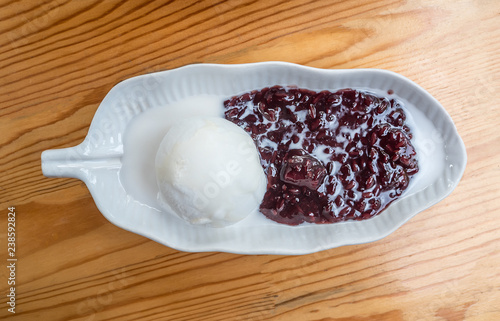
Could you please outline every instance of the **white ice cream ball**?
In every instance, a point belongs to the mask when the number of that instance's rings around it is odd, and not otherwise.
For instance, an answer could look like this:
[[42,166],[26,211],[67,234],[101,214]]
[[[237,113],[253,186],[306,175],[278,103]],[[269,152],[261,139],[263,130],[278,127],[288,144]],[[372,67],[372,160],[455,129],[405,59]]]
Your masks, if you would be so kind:
[[159,191],[158,199],[161,206],[167,211],[172,210],[180,217],[193,224],[203,224],[215,227],[220,227],[233,224],[243,219],[258,208],[266,191],[266,178],[260,162],[258,152],[252,139],[244,130],[227,120],[220,118],[203,118],[183,121],[171,128],[162,140],[156,156],[156,172]]

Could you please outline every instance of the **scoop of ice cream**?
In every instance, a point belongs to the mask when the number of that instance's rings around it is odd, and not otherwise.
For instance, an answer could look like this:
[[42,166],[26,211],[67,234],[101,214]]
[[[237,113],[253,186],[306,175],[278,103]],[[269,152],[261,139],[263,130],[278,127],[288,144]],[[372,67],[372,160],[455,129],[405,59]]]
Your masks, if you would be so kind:
[[156,172],[159,191],[158,199],[161,206],[167,210],[171,209],[180,217],[193,224],[204,224],[216,227],[226,226],[242,220],[259,207],[266,190],[266,178],[261,165],[257,150],[251,138],[245,131],[234,124],[222,118],[206,118],[190,120],[182,122],[171,128],[162,140],[156,156]]

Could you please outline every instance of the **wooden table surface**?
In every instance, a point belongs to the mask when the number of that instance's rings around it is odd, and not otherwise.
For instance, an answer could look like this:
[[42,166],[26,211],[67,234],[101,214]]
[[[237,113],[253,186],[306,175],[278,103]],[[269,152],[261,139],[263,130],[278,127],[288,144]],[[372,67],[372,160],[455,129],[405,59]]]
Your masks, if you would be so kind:
[[[0,5],[0,261],[0,319],[5,320],[351,320],[500,320],[500,107],[500,2],[496,0],[463,0],[265,1],[71,1],[65,0],[25,1],[1,0]],[[390,236],[374,243],[338,248],[303,256],[250,256],[221,253],[182,253],[114,226],[101,215],[82,181],[68,178],[46,178],[41,174],[40,155],[43,150],[75,146],[85,137],[94,114],[107,92],[120,81],[134,76],[195,63],[245,63],[271,60],[286,61],[321,68],[381,68],[395,71],[417,82],[441,102],[453,119],[467,147],[468,163],[462,182],[448,198],[420,214]],[[11,274],[7,239],[9,207],[15,207],[15,269]],[[15,282],[15,314],[9,311],[11,281]]]

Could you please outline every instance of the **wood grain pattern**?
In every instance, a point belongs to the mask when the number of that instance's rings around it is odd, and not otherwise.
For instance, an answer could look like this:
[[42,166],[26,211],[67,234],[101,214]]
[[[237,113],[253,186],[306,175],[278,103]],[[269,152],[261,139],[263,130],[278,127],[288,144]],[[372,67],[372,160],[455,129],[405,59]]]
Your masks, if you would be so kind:
[[[48,0],[44,2],[1,0],[0,11],[0,261],[7,264],[7,206],[16,206],[17,265],[16,272],[16,314],[7,312],[8,268],[0,268],[0,320],[314,320],[318,321],[413,320],[500,320],[500,155],[500,109],[497,104],[500,87],[500,5],[496,0],[425,1],[382,0],[340,1],[275,0],[193,1],[86,1]],[[463,180],[450,197],[417,216],[389,237],[374,243],[339,248],[303,256],[246,256],[222,253],[182,253],[113,226],[99,213],[85,185],[76,179],[46,179],[39,168],[42,150],[74,146],[83,140],[99,103],[110,89],[120,81],[137,75],[194,63],[243,63],[277,59],[322,68],[385,68],[412,78],[441,102],[452,117],[467,147],[469,161]]]

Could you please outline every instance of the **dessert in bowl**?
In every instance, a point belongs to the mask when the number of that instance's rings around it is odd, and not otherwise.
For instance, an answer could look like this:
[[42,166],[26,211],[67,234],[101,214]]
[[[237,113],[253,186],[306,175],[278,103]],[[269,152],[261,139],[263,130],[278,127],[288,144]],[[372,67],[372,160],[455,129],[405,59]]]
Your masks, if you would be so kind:
[[[115,86],[105,98],[97,111],[86,139],[79,146],[61,150],[46,151],[42,155],[42,168],[45,175],[75,177],[83,180],[87,185],[100,211],[113,223],[123,228],[150,238],[168,246],[185,251],[221,251],[250,254],[303,254],[344,245],[374,241],[389,234],[419,212],[443,199],[456,187],[463,173],[466,161],[465,148],[449,116],[441,105],[423,89],[406,78],[391,72],[373,69],[361,70],[325,70],[278,62],[240,65],[192,65],[173,70],[131,78]],[[309,213],[298,222],[293,218],[285,222],[270,219],[263,214],[262,207],[258,202],[245,206],[245,213],[238,213],[230,224],[212,224],[200,219],[196,224],[179,214],[180,210],[167,199],[164,207],[158,199],[159,192],[155,161],[164,137],[182,122],[203,122],[211,118],[226,118],[225,122],[239,123],[238,117],[231,119],[229,101],[233,98],[274,86],[289,90],[308,90],[316,94],[326,91],[334,93],[344,89],[401,103],[407,123],[398,125],[398,115],[392,114],[398,131],[373,125],[361,144],[352,150],[345,150],[349,159],[364,159],[366,164],[349,165],[351,172],[341,163],[342,153],[336,146],[329,146],[331,154],[339,158],[335,164],[319,163],[308,146],[290,145],[306,142],[290,136],[291,143],[283,154],[284,168],[274,172],[280,187],[300,186],[304,194],[309,190],[319,190],[326,179],[339,179],[334,194],[345,193],[341,201],[351,206],[335,204],[336,197],[330,202],[324,203],[315,220],[304,219]],[[409,147],[398,154],[400,165],[408,163],[405,174],[392,175],[400,185],[405,187],[400,196],[381,212],[366,202],[356,202],[358,194],[368,196],[383,178],[376,177],[370,182],[368,158],[385,158],[381,150],[371,156],[369,147],[397,145],[414,147],[415,157]],[[309,169],[310,177],[296,176],[302,166]],[[266,171],[263,166],[259,175],[248,175],[248,185],[259,184],[251,181]],[[250,188],[249,198],[259,198],[258,187]],[[206,176],[213,180],[222,169],[228,170],[226,165]],[[281,206],[280,201],[275,198],[268,212]],[[349,200],[349,191],[355,189],[356,196]],[[357,157],[356,150],[363,150],[364,158]],[[303,204],[310,198],[302,197],[297,204]],[[333,213],[325,222],[323,213]],[[342,215],[348,220],[337,220],[333,218]],[[314,140],[323,139],[317,131]],[[354,93],[345,91],[346,98]],[[264,153],[258,151],[262,162]],[[351,209],[341,215],[343,208]],[[324,208],[333,204],[335,209]],[[374,141],[369,141],[375,132]],[[323,186],[325,190],[333,185]]]

